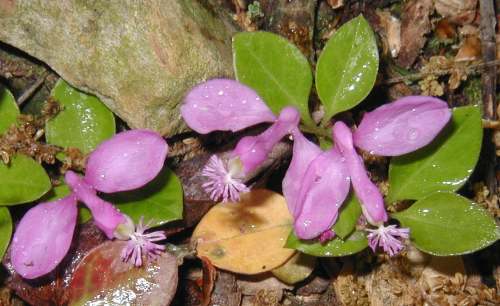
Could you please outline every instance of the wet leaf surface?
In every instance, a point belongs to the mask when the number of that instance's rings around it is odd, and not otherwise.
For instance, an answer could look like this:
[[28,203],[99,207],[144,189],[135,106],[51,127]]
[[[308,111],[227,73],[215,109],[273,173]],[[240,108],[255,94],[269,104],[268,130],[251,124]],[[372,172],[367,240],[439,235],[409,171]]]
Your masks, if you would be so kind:
[[144,216],[144,220],[147,224],[151,220],[151,226],[161,225],[174,220],[182,219],[183,207],[183,192],[180,180],[169,168],[165,167],[155,179],[142,188],[130,191],[112,194],[108,194],[103,197],[108,201],[116,205],[124,213],[131,217],[135,223],[139,222],[140,218]]
[[9,244],[11,238],[13,225],[12,224],[12,220],[11,216],[7,207],[0,207],[0,259],[3,258]]
[[220,203],[209,211],[200,222],[193,233],[192,241],[196,243],[198,256],[205,256],[211,260],[212,264],[222,269],[243,274],[255,274],[271,270],[281,265],[293,255],[295,251],[284,248],[286,238],[291,229],[291,218],[284,199],[281,195],[264,189],[257,189],[243,195],[242,200],[237,203]]
[[0,162],[0,205],[15,205],[30,202],[36,200],[49,191],[51,187],[51,183],[49,178],[43,167],[31,158],[21,154],[19,154],[12,157],[9,165],[6,165],[2,162]]
[[286,246],[300,251],[307,254],[320,257],[330,257],[347,256],[359,252],[368,246],[368,242],[365,233],[357,230],[344,240],[336,238],[324,244],[321,243],[315,240],[306,241],[298,239],[292,232],[288,238]]
[[420,199],[436,191],[456,191],[464,184],[471,174],[479,158],[483,133],[479,108],[475,106],[454,108],[451,121],[433,142],[427,146],[415,152],[391,159],[389,171],[389,181],[390,185],[388,198],[389,202],[407,199]]
[[120,258],[120,253],[127,242],[117,241],[109,241],[92,250],[80,263],[75,270],[68,287],[69,305],[88,305],[111,304],[123,305],[127,304],[138,305],[169,305],[176,291],[178,278],[176,258],[168,253],[163,253],[157,260],[148,262],[142,267],[138,268],[123,262]]
[[374,85],[377,74],[379,62],[378,51],[374,34],[368,23],[362,16],[358,16],[341,27],[328,42],[322,52],[318,60],[316,72],[316,88],[321,101],[325,108],[325,119],[329,119],[334,115],[355,106],[368,95]]
[[66,305],[68,297],[67,294],[67,286],[71,278],[72,272],[85,255],[93,248],[107,240],[102,232],[90,222],[89,222],[78,228],[70,251],[62,263],[57,267],[55,271],[45,277],[30,281],[23,279],[14,271],[10,262],[10,255],[8,251],[3,262],[11,276],[7,279],[7,285],[21,298],[31,305],[49,306],[58,305]]
[[77,148],[84,153],[88,153],[94,149],[99,143],[111,137],[115,134],[115,121],[113,113],[98,99],[94,96],[83,93],[73,88],[67,83],[61,79],[56,84],[52,92],[52,96],[63,106],[63,110],[54,118],[46,123],[46,138],[48,143],[66,148],[71,147]]
[[19,109],[17,105],[14,97],[11,92],[4,87],[0,86],[0,134],[4,133],[11,125],[15,123],[20,113]]
[[309,114],[308,101],[312,83],[312,73],[308,61],[297,47],[284,38],[269,32],[238,33],[233,39],[234,67],[238,81],[256,90],[273,112],[277,115],[284,106],[291,105],[297,107],[301,114],[302,119],[307,123],[313,123]]
[[410,238],[420,250],[438,256],[458,255],[470,253],[489,246],[500,238],[500,231],[491,215],[482,207],[466,198],[453,193],[443,192],[439,192],[433,194],[418,201],[406,210],[392,215],[392,216],[400,221],[404,227],[410,227]]

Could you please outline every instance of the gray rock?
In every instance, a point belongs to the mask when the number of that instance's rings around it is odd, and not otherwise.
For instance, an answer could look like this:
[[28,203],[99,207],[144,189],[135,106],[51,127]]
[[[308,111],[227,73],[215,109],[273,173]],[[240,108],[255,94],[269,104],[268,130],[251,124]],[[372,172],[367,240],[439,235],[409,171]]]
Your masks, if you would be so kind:
[[73,86],[99,96],[107,106],[133,128],[150,128],[168,136],[187,130],[179,115],[179,104],[188,89],[203,80],[215,77],[232,77],[231,37],[235,29],[222,21],[195,0],[154,0],[150,1],[118,0],[101,0],[85,1],[71,0],[49,1],[15,0],[1,1],[0,3],[0,40],[24,51],[45,62]]

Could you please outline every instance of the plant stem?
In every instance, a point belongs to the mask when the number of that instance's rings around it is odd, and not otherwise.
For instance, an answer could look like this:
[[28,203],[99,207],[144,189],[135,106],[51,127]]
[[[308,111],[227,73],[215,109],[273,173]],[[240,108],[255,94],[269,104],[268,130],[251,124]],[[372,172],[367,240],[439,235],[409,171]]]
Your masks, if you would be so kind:
[[332,137],[328,129],[310,125],[301,125],[300,128],[303,131],[307,133],[313,134],[317,136],[321,136],[326,138],[331,139]]

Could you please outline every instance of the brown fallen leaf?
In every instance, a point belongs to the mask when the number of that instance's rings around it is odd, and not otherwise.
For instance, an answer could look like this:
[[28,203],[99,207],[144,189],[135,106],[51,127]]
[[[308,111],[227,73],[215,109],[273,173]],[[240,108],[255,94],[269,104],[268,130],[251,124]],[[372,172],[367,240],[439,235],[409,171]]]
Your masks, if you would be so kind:
[[467,36],[462,42],[457,53],[454,60],[458,62],[463,61],[471,61],[480,59],[481,55],[481,42],[478,36]]
[[142,267],[136,267],[122,261],[120,255],[127,242],[121,241],[108,241],[94,249],[82,260],[75,270],[69,283],[68,289],[69,305],[85,305],[89,304],[102,305],[114,304],[123,305],[169,305],[175,294],[178,280],[178,272],[177,261],[175,257],[166,252],[161,254],[156,260],[146,261]]
[[377,10],[376,13],[379,18],[382,31],[381,31],[384,53],[389,52],[392,57],[397,57],[401,48],[401,23],[399,19],[391,15],[390,11],[385,11]]
[[211,263],[209,259],[205,257],[200,257],[203,267],[203,275],[202,282],[203,280],[202,290],[203,294],[201,304],[203,306],[208,306],[210,303],[212,291],[213,291],[217,274],[215,267]]
[[432,0],[412,0],[407,2],[404,6],[402,14],[401,31],[401,48],[396,63],[400,66],[409,68],[415,61],[426,42],[425,34],[431,30],[431,25],[429,16],[432,12],[433,3]]
[[290,290],[294,288],[282,282],[275,277],[270,273],[264,273],[264,274],[245,276],[239,276],[237,280],[237,284],[241,291],[244,296],[254,297],[253,300],[257,297],[261,297],[265,296],[270,299],[277,301],[281,300],[283,296],[283,290]]
[[198,256],[205,256],[209,258],[213,265],[223,269],[242,274],[256,274],[271,270],[281,265],[293,255],[295,251],[284,247],[287,237],[291,231],[292,219],[283,196],[271,191],[260,189],[256,189],[243,195],[239,203],[222,203],[217,205],[208,212],[199,223],[192,235],[192,240],[196,245]]
[[92,249],[107,240],[102,232],[91,222],[87,222],[79,227],[71,248],[65,259],[57,268],[54,272],[42,278],[35,280],[26,280],[14,271],[10,262],[10,251],[5,257],[3,262],[10,274],[10,276],[7,281],[7,286],[11,289],[21,298],[28,303],[32,305],[42,306],[63,305],[67,305],[67,285],[75,268],[86,254]]
[[435,0],[434,3],[436,11],[442,16],[448,18],[452,22],[460,24],[467,24],[472,22],[476,16],[477,0]]
[[217,276],[215,285],[211,299],[210,306],[240,306],[242,298],[241,292],[238,287],[236,283],[236,278],[234,274],[221,271],[217,271]]

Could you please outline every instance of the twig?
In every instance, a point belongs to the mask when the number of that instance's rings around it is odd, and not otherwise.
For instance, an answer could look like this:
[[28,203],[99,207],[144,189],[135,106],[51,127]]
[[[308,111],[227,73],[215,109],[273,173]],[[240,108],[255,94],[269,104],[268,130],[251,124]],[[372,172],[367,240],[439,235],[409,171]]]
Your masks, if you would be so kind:
[[[398,83],[423,79],[428,76],[440,76],[450,74],[457,68],[450,68],[448,69],[437,69],[433,71],[416,73],[398,77],[388,79],[382,82],[382,84],[386,85]],[[492,60],[488,61],[484,61],[461,68],[465,70],[466,74],[477,72],[484,70],[490,69],[492,66],[496,71],[496,66],[500,66],[500,60]]]
[[34,84],[33,84],[25,91],[23,93],[17,100],[18,107],[19,106],[20,106],[30,98],[39,88],[45,81],[45,80],[49,73],[46,69],[42,74],[36,81]]
[[[496,39],[495,35],[496,19],[494,4],[494,0],[480,0],[480,32],[482,56],[485,63],[496,59]],[[496,89],[496,65],[486,67],[481,76],[482,87],[483,119],[494,121],[498,118],[497,112]],[[496,176],[497,165],[496,154],[496,150],[493,137],[495,131],[485,131],[485,139],[484,158],[487,163],[486,172],[486,184],[492,195],[496,194],[498,189],[498,184]]]

